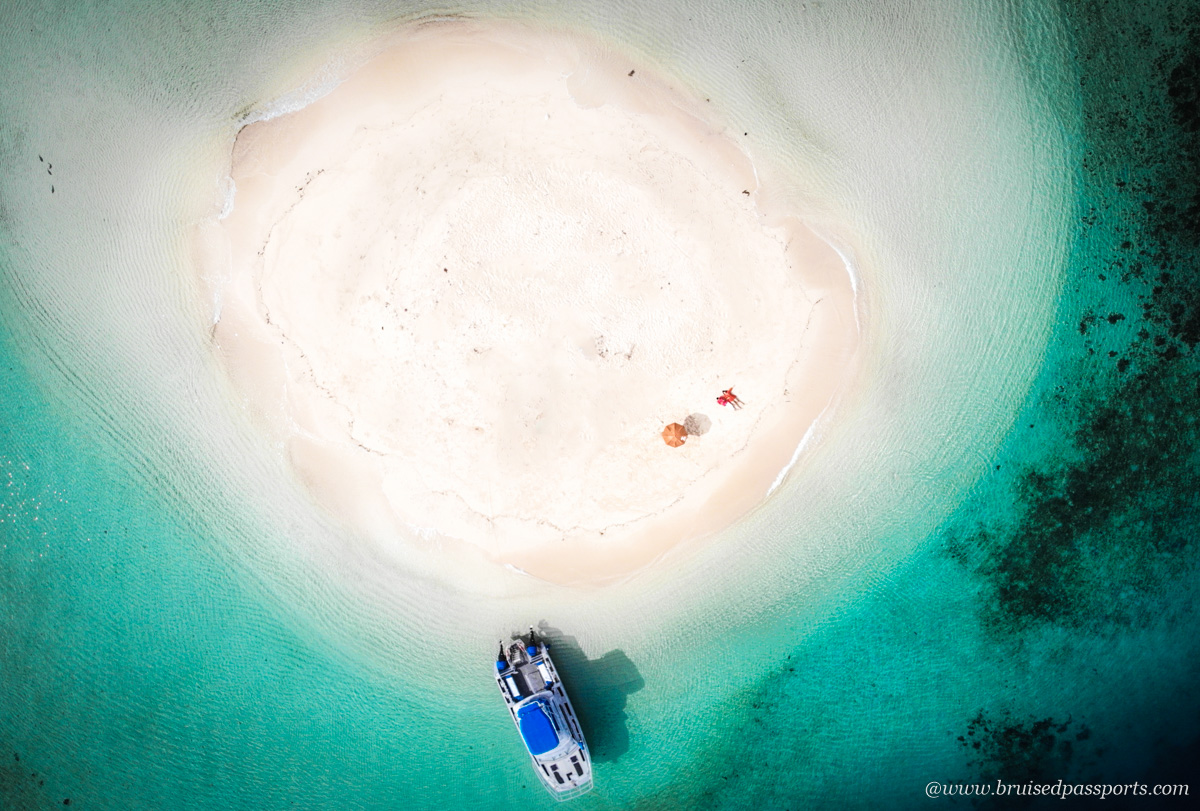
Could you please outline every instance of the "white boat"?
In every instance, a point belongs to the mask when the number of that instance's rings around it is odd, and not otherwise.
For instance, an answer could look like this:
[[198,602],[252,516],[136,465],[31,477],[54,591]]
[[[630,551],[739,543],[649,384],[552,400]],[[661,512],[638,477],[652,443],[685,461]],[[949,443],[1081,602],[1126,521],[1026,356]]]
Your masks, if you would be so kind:
[[550,794],[560,801],[572,799],[588,792],[593,786],[591,761],[580,724],[549,654],[548,645],[530,628],[528,639],[517,639],[506,650],[502,641],[496,663],[496,680],[514,723],[532,760],[535,773]]

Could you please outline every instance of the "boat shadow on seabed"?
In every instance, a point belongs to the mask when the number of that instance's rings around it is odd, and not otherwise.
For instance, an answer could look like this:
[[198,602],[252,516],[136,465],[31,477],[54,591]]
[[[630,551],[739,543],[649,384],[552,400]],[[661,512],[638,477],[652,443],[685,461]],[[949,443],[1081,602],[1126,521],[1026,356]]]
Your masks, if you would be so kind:
[[612,650],[595,659],[588,659],[575,638],[542,621],[537,628],[537,634],[549,644],[551,655],[576,712],[594,762],[614,762],[629,750],[630,740],[625,709],[628,696],[644,687],[645,683],[634,663],[620,650]]

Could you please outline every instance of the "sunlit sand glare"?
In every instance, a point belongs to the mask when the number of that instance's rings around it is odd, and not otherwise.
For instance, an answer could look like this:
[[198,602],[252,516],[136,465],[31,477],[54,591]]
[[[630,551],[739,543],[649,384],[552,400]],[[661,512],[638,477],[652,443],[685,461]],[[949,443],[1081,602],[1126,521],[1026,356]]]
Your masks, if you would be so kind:
[[[409,30],[328,96],[296,113],[246,127],[237,140],[231,172],[238,192],[231,213],[205,234],[204,275],[221,307],[213,337],[233,378],[317,500],[360,531],[386,545],[457,543],[495,561],[555,582],[599,581],[632,572],[675,544],[725,528],[761,500],[852,370],[857,340],[851,280],[837,253],[789,212],[769,208],[754,163],[704,107],[622,56],[588,40],[504,26],[459,23]],[[674,449],[660,439],[663,426],[689,418],[710,428]],[[716,396],[732,385],[746,404],[738,411],[718,405]]]

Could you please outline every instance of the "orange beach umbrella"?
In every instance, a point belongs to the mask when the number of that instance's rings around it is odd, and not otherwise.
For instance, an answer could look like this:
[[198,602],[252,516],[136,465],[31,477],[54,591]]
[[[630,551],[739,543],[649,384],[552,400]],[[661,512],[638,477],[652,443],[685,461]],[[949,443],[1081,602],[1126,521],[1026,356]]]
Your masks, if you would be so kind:
[[685,427],[678,423],[671,423],[665,427],[661,435],[668,446],[675,447],[682,446],[685,442],[688,433]]

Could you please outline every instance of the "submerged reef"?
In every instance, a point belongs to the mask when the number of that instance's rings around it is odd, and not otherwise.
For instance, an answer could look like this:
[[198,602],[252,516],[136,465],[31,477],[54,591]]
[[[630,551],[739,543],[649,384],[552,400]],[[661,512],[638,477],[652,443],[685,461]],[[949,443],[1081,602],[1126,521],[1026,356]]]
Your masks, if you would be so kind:
[[999,780],[1016,783],[1053,780],[1068,774],[1075,756],[1075,745],[1091,738],[1091,731],[1087,726],[1071,719],[1059,720],[1051,717],[1018,719],[1005,711],[996,716],[982,710],[968,723],[964,734],[958,737],[958,742],[973,756],[970,765],[978,767],[984,783]]
[[[1042,634],[1058,639],[1107,637],[1194,625],[1194,580],[1200,519],[1200,357],[1200,23],[1200,10],[1192,4],[1095,0],[1061,6],[1074,41],[1082,119],[1077,222],[1055,335],[1040,378],[988,478],[979,484],[971,501],[941,528],[941,549],[964,567],[980,588],[982,627],[1011,654]],[[1196,727],[1191,701],[1181,694],[1168,728],[1148,728],[1154,751],[1137,752],[1128,740],[1113,741],[1057,718],[1071,716],[1070,707],[1055,707],[1053,717],[1018,722],[1009,713],[976,715],[959,741],[968,749],[973,779],[1054,780],[1074,775],[1086,779],[1175,781],[1195,769],[1179,753],[1195,751]],[[1162,655],[1193,658],[1193,650],[1163,651]]]
[[[1200,341],[1200,122],[1200,13],[1184,4],[1100,2],[1062,5],[1076,41],[1083,119],[1079,215],[1057,334],[1037,389],[977,499],[944,528],[945,550],[991,584],[985,624],[997,634],[1014,634],[1048,623],[1068,627],[1126,625],[1160,612],[1153,598],[1196,562],[1195,528],[1200,524],[1200,488],[1196,487],[1200,382],[1197,346]],[[1012,501],[1012,512],[997,507],[1005,498]]]

